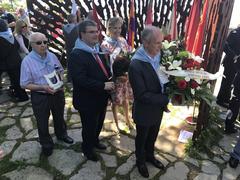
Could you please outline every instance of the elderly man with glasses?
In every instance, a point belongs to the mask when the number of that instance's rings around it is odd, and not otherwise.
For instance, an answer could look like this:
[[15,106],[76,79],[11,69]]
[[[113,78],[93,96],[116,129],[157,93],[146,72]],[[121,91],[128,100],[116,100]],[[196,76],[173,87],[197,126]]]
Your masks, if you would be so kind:
[[66,124],[64,120],[64,110],[65,102],[63,88],[54,89],[48,82],[45,76],[50,74],[57,70],[59,74],[63,74],[63,69],[59,61],[56,56],[52,53],[48,51],[47,45],[48,41],[45,35],[41,33],[37,32],[32,34],[29,39],[30,39],[30,45],[32,46],[32,50],[23,60],[21,67],[21,74],[20,83],[22,87],[31,91],[31,99],[33,111],[36,118],[40,143],[42,146],[42,151],[45,156],[51,156],[53,149],[53,141],[49,133],[48,122],[51,111],[53,117],[54,127],[55,132],[57,139],[69,144],[73,144],[73,139],[67,135]]
[[103,150],[107,147],[99,142],[99,135],[102,128],[105,117],[106,109],[110,95],[109,93],[114,87],[114,83],[109,81],[111,76],[110,69],[104,55],[99,48],[98,39],[98,32],[97,25],[94,21],[86,20],[79,24],[79,37],[76,42],[72,52],[71,51],[69,62],[69,68],[72,79],[73,85],[73,104],[75,108],[79,111],[81,117],[82,127],[82,137],[83,141],[82,146],[82,150],[87,159],[94,161],[98,161],[98,158],[93,148],[101,149]]

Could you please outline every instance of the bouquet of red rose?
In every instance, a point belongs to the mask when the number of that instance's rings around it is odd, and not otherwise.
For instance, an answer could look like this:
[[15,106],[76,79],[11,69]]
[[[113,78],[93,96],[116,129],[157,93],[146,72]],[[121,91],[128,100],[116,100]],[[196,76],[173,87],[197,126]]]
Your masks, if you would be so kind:
[[169,76],[169,82],[167,86],[167,92],[171,99],[172,103],[177,104],[182,104],[191,105],[195,99],[197,101],[203,100],[210,105],[214,99],[210,87],[209,80],[215,79],[219,75],[209,73],[203,70],[202,66],[203,59],[198,56],[195,56],[191,53],[185,50],[181,42],[178,45],[176,41],[169,42],[165,40],[162,44],[162,53],[161,66],[161,70]]

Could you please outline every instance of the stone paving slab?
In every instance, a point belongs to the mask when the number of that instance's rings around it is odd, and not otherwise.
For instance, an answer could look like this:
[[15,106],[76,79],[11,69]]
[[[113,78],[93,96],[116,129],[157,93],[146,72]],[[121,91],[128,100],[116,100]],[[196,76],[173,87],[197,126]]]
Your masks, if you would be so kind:
[[84,161],[84,157],[79,153],[76,152],[72,150],[54,150],[52,155],[48,158],[49,164],[54,167],[64,175],[69,175],[74,171],[76,167]]
[[[0,130],[5,130],[1,133],[5,136],[0,138],[0,147],[4,152],[4,157],[0,161],[0,165],[5,164],[12,163],[14,169],[0,171],[0,179],[5,178],[16,180],[72,180],[108,180],[143,179],[139,174],[135,165],[136,161],[134,153],[135,149],[134,138],[136,134],[135,129],[126,132],[126,134],[117,133],[110,106],[108,109],[107,115],[103,130],[100,135],[100,139],[107,147],[107,151],[96,151],[101,160],[97,163],[86,160],[81,151],[81,147],[82,137],[81,133],[82,129],[79,114],[71,105],[72,98],[67,97],[65,111],[65,116],[68,127],[68,134],[75,140],[74,144],[70,145],[57,140],[54,134],[53,123],[51,118],[49,130],[55,144],[53,154],[47,158],[41,154],[41,147],[38,141],[38,134],[35,119],[32,113],[31,105],[30,101],[21,103],[5,102],[0,105]],[[164,171],[158,169],[147,163],[150,175],[149,179],[170,180],[182,180],[186,179],[193,180],[240,180],[240,166],[236,169],[231,169],[227,163],[229,155],[236,140],[237,136],[224,136],[218,145],[210,149],[215,156],[210,158],[204,153],[200,154],[202,159],[196,159],[184,156],[182,147],[185,145],[175,141],[179,131],[171,125],[177,122],[177,118],[181,115],[181,107],[171,107],[174,116],[169,122],[170,114],[166,115],[163,120],[164,127],[161,128],[156,145],[156,151],[155,156],[163,163],[166,168]],[[122,116],[119,118],[121,128],[127,128]],[[187,111],[183,113],[187,116]],[[171,138],[176,138],[171,141]],[[162,140],[166,137],[165,141]]]
[[53,180],[53,176],[46,171],[40,168],[37,168],[33,166],[29,166],[25,168],[19,171],[20,170],[15,170],[11,172],[7,173],[2,176],[7,177],[11,180]]

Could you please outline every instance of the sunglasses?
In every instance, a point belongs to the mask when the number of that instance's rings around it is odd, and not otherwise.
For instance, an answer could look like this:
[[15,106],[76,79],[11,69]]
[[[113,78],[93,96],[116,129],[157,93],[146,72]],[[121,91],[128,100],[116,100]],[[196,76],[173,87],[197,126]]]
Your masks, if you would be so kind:
[[44,44],[45,45],[49,42],[47,41],[38,41],[34,42],[31,43],[35,43],[37,45],[41,45]]
[[20,27],[23,28],[27,27],[27,25],[26,25],[24,26]]

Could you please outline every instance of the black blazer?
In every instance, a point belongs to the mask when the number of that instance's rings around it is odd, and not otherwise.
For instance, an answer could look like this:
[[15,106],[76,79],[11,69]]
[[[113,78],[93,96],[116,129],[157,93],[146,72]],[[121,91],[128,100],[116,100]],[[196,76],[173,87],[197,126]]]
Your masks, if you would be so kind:
[[132,112],[133,110],[133,116],[134,122],[138,125],[147,126],[151,126],[161,122],[164,107],[168,104],[169,100],[167,95],[162,94],[162,89],[157,75],[150,63],[145,62],[137,60],[133,60],[130,65],[129,70],[129,80],[133,90],[134,100],[133,107]]
[[18,52],[20,46],[19,45],[16,39],[14,39],[14,44],[12,44],[2,37],[0,37],[0,70],[6,71],[5,70],[20,68],[21,64],[21,58]]
[[[107,105],[108,98],[110,97],[108,92],[104,88],[104,83],[108,81],[108,79],[105,75],[95,59],[92,54],[82,50],[78,49],[74,49],[70,54],[69,65],[69,71],[71,75],[73,84],[73,104],[75,109],[80,110],[87,110],[91,108],[93,109],[97,109]],[[104,56],[103,55],[99,55],[107,71],[111,75],[109,67]]]

